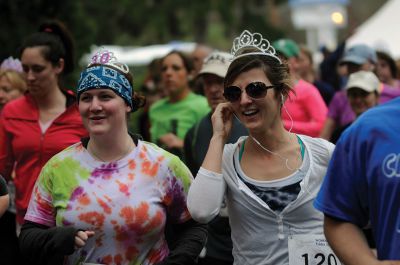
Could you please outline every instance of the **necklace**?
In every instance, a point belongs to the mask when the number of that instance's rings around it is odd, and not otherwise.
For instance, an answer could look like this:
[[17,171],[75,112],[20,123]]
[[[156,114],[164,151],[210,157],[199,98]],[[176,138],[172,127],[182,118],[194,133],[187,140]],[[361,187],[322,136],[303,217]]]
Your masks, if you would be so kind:
[[294,168],[290,167],[289,164],[289,159],[283,156],[276,152],[274,152],[270,150],[265,147],[257,140],[252,136],[250,134],[251,139],[261,148],[265,151],[280,158],[281,160],[285,161],[285,167],[291,171],[295,171],[300,169],[300,167]]
[[133,147],[132,144],[129,144],[127,149],[123,152],[123,154],[114,159],[107,159],[107,160],[102,158],[94,152],[92,147],[88,143],[88,145],[87,149],[92,156],[97,160],[105,163],[109,163],[118,161],[126,156],[131,152]]

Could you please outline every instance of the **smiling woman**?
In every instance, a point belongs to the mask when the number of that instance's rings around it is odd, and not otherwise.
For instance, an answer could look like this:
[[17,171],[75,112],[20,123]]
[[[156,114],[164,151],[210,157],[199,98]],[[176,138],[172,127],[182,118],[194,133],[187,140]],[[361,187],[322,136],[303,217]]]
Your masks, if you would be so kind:
[[[288,66],[277,57],[274,50],[260,34],[244,31],[234,42],[232,50],[234,56],[224,80],[224,95],[227,101],[218,105],[212,116],[213,133],[205,159],[189,191],[188,202],[189,210],[195,220],[206,223],[214,219],[220,212],[222,203],[225,197],[230,219],[234,264],[256,264],[260,265],[275,264],[302,264],[302,257],[306,255],[314,257],[316,252],[331,255],[329,248],[315,247],[315,242],[323,242],[323,215],[314,209],[312,203],[326,171],[334,146],[325,140],[292,133],[284,128],[281,114],[285,99],[291,90]],[[225,144],[232,129],[232,123],[236,117],[248,131],[250,135],[239,138],[234,144]],[[303,235],[309,240],[309,244],[302,244]],[[301,245],[300,251],[297,245]]]
[[[149,264],[194,264],[205,242],[206,236],[205,227],[193,221],[186,207],[187,192],[192,181],[192,175],[185,165],[175,156],[153,144],[142,141],[139,136],[128,133],[127,114],[143,106],[144,99],[133,90],[132,77],[127,66],[119,63],[112,53],[104,50],[93,56],[92,64],[82,71],[77,90],[79,110],[84,125],[89,133],[89,137],[69,147],[52,158],[44,167],[34,189],[21,235],[22,250],[27,260],[33,260],[39,264]],[[168,245],[164,233],[168,224],[178,230],[175,234],[174,245]]]

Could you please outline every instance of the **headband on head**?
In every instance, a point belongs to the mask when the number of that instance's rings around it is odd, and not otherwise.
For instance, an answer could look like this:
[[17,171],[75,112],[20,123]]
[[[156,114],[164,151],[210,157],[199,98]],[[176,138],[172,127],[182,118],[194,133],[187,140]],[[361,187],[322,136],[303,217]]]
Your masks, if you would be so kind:
[[22,65],[19,59],[15,59],[11,56],[10,56],[1,63],[0,68],[2,70],[12,70],[17,72],[22,73],[23,71]]
[[[233,42],[233,47],[232,45],[231,53],[233,56],[233,61],[239,58],[244,56],[255,55],[262,55],[271,57],[278,61],[280,65],[282,63],[276,54],[275,50],[267,39],[264,39],[260,33],[252,33],[247,30],[244,30],[239,37],[236,37]],[[247,48],[254,48],[259,51],[246,52],[242,53],[243,49]]]
[[104,51],[100,51],[93,56],[91,62],[88,66],[82,73],[78,82],[77,93],[77,98],[79,99],[81,94],[87,90],[99,88],[106,88],[110,89],[125,100],[125,101],[133,110],[132,96],[133,88],[124,74],[129,74],[129,68],[124,64],[118,62],[112,52]]

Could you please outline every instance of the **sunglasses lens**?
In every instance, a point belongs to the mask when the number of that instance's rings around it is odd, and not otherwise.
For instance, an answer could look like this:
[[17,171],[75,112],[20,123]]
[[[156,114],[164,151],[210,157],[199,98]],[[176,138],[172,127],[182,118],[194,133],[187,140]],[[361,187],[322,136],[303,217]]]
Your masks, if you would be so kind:
[[260,82],[252,82],[254,83],[250,83],[246,88],[246,93],[252,98],[258,99],[266,96],[268,88],[267,87],[264,83]]
[[233,86],[229,86],[224,89],[223,97],[224,95],[225,99],[231,102],[234,102],[240,99],[241,95],[241,89],[239,87]]

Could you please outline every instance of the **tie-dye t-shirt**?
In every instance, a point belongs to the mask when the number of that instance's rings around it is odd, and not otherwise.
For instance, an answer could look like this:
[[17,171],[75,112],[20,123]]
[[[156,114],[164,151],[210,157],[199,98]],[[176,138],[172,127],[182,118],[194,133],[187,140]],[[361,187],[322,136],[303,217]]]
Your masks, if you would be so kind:
[[95,236],[89,239],[84,247],[75,251],[72,255],[66,257],[66,264],[96,263],[101,264],[136,264],[150,265],[161,261],[170,253],[164,236],[164,229],[167,217],[170,222],[179,223],[186,221],[191,218],[185,203],[189,186],[193,178],[189,170],[177,157],[150,143],[139,141],[137,147],[126,157],[116,162],[106,163],[95,160],[80,143],[71,146],[55,156],[45,165],[34,188],[25,220],[49,226],[72,226],[78,229],[95,231]]

